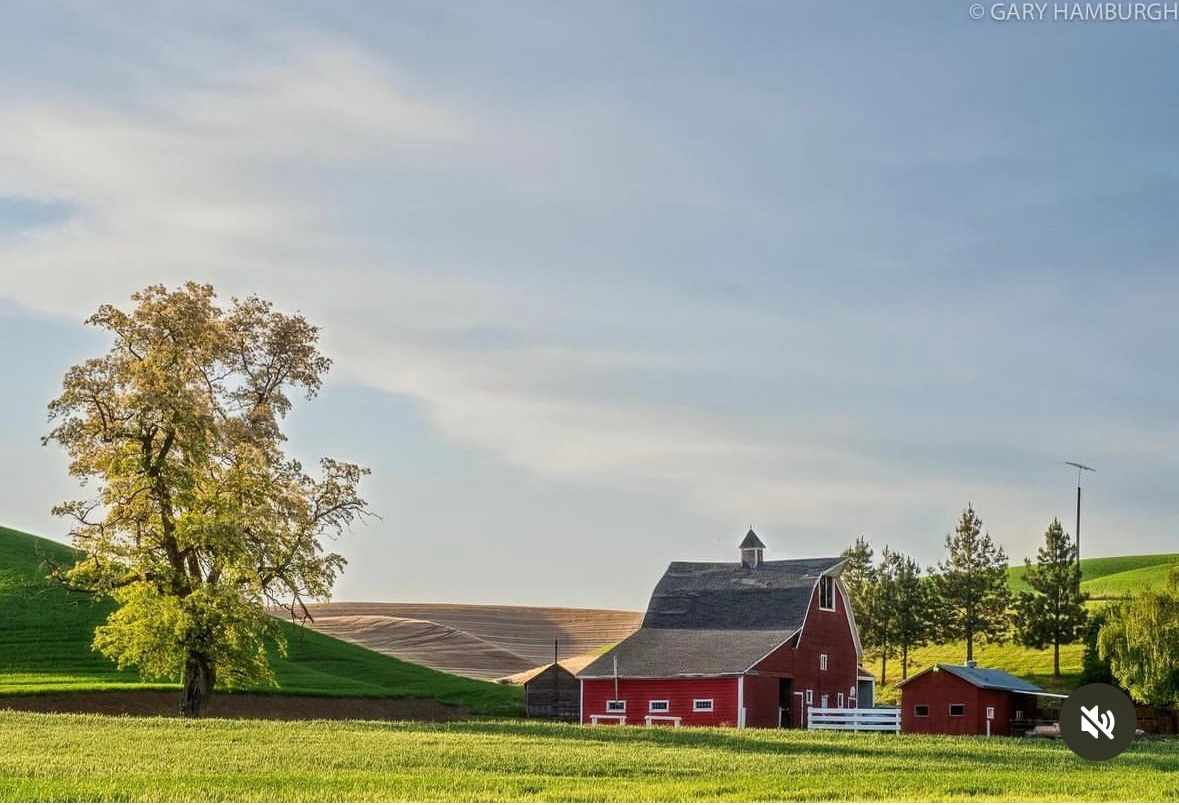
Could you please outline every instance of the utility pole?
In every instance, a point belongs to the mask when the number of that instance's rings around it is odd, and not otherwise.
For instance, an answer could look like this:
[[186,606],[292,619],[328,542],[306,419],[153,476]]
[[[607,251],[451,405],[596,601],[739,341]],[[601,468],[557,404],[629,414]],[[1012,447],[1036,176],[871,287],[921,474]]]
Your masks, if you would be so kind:
[[1080,592],[1081,572],[1080,533],[1081,501],[1082,488],[1081,477],[1083,471],[1095,472],[1094,468],[1072,461],[1066,461],[1064,464],[1077,468],[1077,490],[1075,540],[1077,552],[1077,567],[1078,571],[1077,588],[1078,593]]

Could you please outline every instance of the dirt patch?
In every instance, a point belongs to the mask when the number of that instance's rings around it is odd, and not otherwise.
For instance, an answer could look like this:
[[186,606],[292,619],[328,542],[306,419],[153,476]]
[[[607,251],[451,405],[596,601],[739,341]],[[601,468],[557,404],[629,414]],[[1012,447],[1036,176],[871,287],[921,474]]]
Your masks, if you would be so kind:
[[[291,720],[328,719],[339,720],[399,720],[444,721],[467,718],[470,714],[463,708],[444,704],[430,699],[342,698],[240,694],[213,695],[207,711],[207,717]],[[179,693],[163,691],[118,691],[101,693],[53,694],[28,696],[0,697],[0,709],[52,713],[80,713],[146,716],[177,715]]]

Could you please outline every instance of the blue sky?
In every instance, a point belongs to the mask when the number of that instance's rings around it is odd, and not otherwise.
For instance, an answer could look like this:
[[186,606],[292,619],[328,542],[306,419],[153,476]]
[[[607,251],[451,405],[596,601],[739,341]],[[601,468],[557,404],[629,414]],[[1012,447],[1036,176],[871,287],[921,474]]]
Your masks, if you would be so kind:
[[835,554],[861,533],[931,563],[967,500],[1015,559],[1030,554],[1053,515],[1072,520],[1073,479],[1062,460],[1091,463],[1082,540],[1090,556],[1176,549],[1176,446],[1179,159],[1178,23],[973,22],[964,3],[402,3],[157,5],[115,15],[101,4],[11,6],[0,39],[0,356],[7,368],[0,403],[1,522],[60,538],[50,505],[75,493],[60,452],[40,446],[46,406],[67,366],[106,346],[80,323],[93,308],[154,282],[212,281],[224,296],[259,293],[320,323],[335,366],[324,393],[289,419],[290,449],[307,460],[326,454],[372,466],[367,495],[383,518],[342,537],[337,547],[353,561],[338,586],[338,598],[641,607],[668,560],[728,558],[751,522],[777,557]]

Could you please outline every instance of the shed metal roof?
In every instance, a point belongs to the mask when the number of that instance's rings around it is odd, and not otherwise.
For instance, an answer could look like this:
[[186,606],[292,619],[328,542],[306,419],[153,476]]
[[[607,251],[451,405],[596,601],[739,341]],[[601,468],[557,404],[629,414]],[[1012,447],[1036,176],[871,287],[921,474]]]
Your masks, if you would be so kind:
[[1013,675],[1000,669],[954,665],[939,663],[897,684],[899,688],[932,671],[938,670],[948,672],[980,688],[1033,694],[1042,692],[1041,688],[1033,683]]

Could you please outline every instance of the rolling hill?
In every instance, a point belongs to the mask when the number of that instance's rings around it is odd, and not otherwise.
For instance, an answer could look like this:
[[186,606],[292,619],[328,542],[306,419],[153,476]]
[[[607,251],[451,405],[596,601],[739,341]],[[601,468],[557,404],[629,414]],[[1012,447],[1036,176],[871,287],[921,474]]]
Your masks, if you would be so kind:
[[512,676],[552,661],[555,639],[563,662],[592,655],[632,634],[642,621],[643,613],[632,611],[542,607],[479,605],[339,602],[309,606],[314,621],[306,624],[311,628],[411,662],[475,678],[496,679]]
[[[1160,588],[1166,583],[1168,574],[1172,569],[1179,568],[1179,553],[1146,555],[1085,558],[1081,559],[1082,577],[1082,590],[1097,600],[1120,597],[1150,586]],[[1008,572],[1008,584],[1014,592],[1030,590],[1024,578],[1026,569],[1023,562],[1011,563]]]
[[[93,631],[109,612],[111,603],[68,591],[45,579],[45,562],[69,563],[75,554],[68,546],[9,529],[0,528],[0,696],[67,692],[172,690],[178,687],[175,683],[145,680],[132,671],[120,669],[90,649]],[[270,659],[278,687],[252,689],[256,693],[333,697],[422,698],[462,707],[473,713],[514,714],[521,710],[520,690],[465,678],[407,662],[288,623],[282,624],[289,648],[285,657],[272,650]]]

